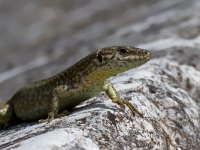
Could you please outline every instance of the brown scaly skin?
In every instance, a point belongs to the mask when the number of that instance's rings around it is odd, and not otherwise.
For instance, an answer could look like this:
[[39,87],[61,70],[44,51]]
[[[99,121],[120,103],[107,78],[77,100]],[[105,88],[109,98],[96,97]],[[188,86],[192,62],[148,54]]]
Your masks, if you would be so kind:
[[[115,103],[123,107],[127,106],[133,113],[135,112],[141,116],[143,115],[129,102],[125,100],[120,99],[116,91],[110,83],[105,83],[106,79],[112,76],[133,68],[137,67],[147,62],[150,58],[150,52],[146,50],[127,46],[113,46],[100,49],[97,51],[92,53],[75,64],[62,72],[54,76],[47,79],[35,82],[27,85],[14,94],[8,102],[2,106],[0,106],[0,126],[6,127],[17,122],[17,120],[26,121],[32,121],[36,120],[45,121],[49,121],[57,117],[59,117],[59,113],[65,110],[70,110],[82,102],[96,95],[102,91],[102,87],[110,99]],[[42,119],[47,117],[47,119],[43,120]]]

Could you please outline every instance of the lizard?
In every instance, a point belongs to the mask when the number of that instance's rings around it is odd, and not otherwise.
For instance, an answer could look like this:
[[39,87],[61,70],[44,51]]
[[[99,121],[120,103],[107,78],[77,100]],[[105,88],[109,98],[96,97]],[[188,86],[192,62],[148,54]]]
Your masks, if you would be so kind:
[[67,111],[67,112],[79,104],[97,95],[103,90],[112,101],[124,109],[126,105],[134,115],[136,113],[142,117],[144,115],[138,111],[134,105],[127,100],[121,99],[113,85],[106,80],[110,77],[139,66],[147,62],[151,57],[151,53],[147,50],[129,46],[111,46],[98,49],[97,51],[93,52],[70,67],[61,72],[46,79],[41,80],[30,83],[23,87],[14,94],[4,105],[0,106],[0,127],[8,127],[14,124],[17,124],[18,121],[23,121],[27,122],[31,121],[48,122],[62,115],[62,112]]

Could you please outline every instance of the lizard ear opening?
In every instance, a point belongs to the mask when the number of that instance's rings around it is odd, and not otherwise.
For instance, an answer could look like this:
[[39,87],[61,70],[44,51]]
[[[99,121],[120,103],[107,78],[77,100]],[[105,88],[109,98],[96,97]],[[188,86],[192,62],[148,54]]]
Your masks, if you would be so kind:
[[99,62],[102,62],[103,59],[101,55],[98,54],[97,59],[98,57]]

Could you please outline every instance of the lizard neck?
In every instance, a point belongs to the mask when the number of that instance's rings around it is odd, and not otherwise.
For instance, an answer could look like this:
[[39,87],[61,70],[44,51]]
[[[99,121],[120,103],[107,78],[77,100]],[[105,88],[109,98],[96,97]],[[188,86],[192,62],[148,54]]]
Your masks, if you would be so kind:
[[69,86],[73,88],[76,88],[78,86],[83,86],[86,81],[89,74],[94,71],[98,68],[97,63],[95,63],[96,55],[96,53],[94,52],[73,65],[67,69],[58,74],[52,78],[54,83],[58,82],[57,83],[57,85],[64,85],[64,84]]

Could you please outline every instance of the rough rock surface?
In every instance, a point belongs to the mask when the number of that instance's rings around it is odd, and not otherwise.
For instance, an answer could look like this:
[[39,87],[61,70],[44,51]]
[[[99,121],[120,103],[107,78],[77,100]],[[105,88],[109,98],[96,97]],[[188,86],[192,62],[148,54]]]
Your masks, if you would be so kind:
[[[4,99],[6,99],[17,89],[27,81],[37,79],[38,76],[47,75],[62,70],[69,61],[71,63],[90,51],[84,52],[84,50],[111,45],[126,44],[148,49],[152,51],[154,58],[146,64],[141,67],[121,74],[115,77],[109,79],[119,92],[121,97],[128,100],[132,103],[144,114],[144,118],[137,116],[132,116],[128,109],[123,110],[113,103],[102,93],[79,106],[68,116],[62,118],[56,119],[49,123],[26,123],[14,126],[5,130],[0,130],[0,149],[39,149],[95,149],[181,149],[186,150],[190,149],[199,150],[200,146],[200,55],[200,15],[199,11],[200,7],[200,1],[196,0],[164,0],[136,1],[127,0],[123,1],[117,0],[113,3],[111,1],[101,2],[96,0],[88,1],[83,4],[78,3],[68,4],[72,7],[61,7],[64,2],[60,0],[55,6],[51,1],[45,4],[38,1],[30,3],[23,2],[24,7],[20,11],[19,15],[24,12],[37,10],[31,27],[24,23],[23,16],[20,16],[25,27],[16,26],[17,29],[23,28],[24,33],[16,40],[18,29],[15,33],[9,32],[7,39],[12,35],[14,43],[12,47],[7,47],[5,42],[1,49],[2,62],[6,57],[6,55],[12,52],[16,49],[15,45],[23,50],[19,51],[18,58],[13,59],[14,65],[10,65],[7,61],[1,68],[2,72],[0,75],[0,90]],[[47,19],[38,20],[37,16],[41,13],[39,8],[45,7],[43,17]],[[71,58],[66,54],[73,54],[82,48],[82,53],[76,54],[77,59]],[[57,27],[54,32],[50,32],[52,27]],[[58,14],[58,18],[54,16],[55,9]],[[6,48],[10,49],[7,52],[2,50]],[[42,50],[42,49],[50,50],[50,53]],[[63,22],[65,16],[68,20]],[[87,43],[90,47],[84,47]],[[31,49],[27,53],[25,49]],[[37,32],[33,34],[34,28]],[[65,13],[65,9],[70,10]],[[23,54],[23,59],[19,56]],[[11,58],[10,54],[7,59]],[[6,28],[10,29],[8,25]]]
[[43,123],[26,124],[15,126],[0,133],[0,147],[7,149],[13,148],[20,149],[49,149],[107,149],[175,149],[180,147],[182,149],[200,149],[200,137],[199,139],[200,125],[200,110],[196,100],[193,91],[197,91],[199,86],[194,86],[200,82],[200,78],[195,77],[200,75],[200,73],[190,66],[184,65],[180,65],[176,62],[163,58],[151,60],[148,64],[135,70],[131,70],[116,77],[114,77],[109,81],[119,90],[121,97],[130,100],[144,115],[144,119],[137,116],[133,117],[128,109],[123,110],[111,102],[103,93],[79,106],[73,113],[66,117],[55,120],[47,124]]

